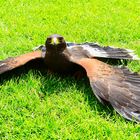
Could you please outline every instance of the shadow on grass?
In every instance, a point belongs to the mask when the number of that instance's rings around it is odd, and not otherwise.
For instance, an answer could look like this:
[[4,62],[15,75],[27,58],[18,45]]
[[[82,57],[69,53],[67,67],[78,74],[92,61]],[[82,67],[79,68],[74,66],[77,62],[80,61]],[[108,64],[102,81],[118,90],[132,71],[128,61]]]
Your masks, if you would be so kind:
[[[45,65],[42,63],[39,62],[42,60],[36,60],[38,61],[38,65],[34,64],[34,62],[32,61],[21,67],[5,73],[1,75],[0,76],[0,85],[1,85],[5,82],[10,80],[11,79],[16,79],[16,81],[20,80],[21,76],[27,74],[32,69],[33,74],[42,76],[41,81],[42,86],[40,87],[42,94],[38,93],[40,100],[44,100],[46,96],[46,93],[48,93],[47,97],[48,96],[50,96],[52,94],[57,94],[61,92],[59,91],[66,91],[66,87],[67,88],[71,87],[72,84],[76,85],[76,89],[84,94],[85,101],[90,105],[90,109],[92,110],[96,110],[101,117],[106,119],[114,123],[113,119],[112,118],[114,115],[114,110],[110,104],[104,105],[102,105],[94,95],[92,90],[90,87],[89,81],[85,74],[82,79],[79,80],[72,76],[68,75],[69,76],[64,75],[64,76],[56,74],[53,74],[47,73],[47,69],[45,72],[44,69]],[[127,121],[125,122],[131,122],[129,121],[125,120]]]

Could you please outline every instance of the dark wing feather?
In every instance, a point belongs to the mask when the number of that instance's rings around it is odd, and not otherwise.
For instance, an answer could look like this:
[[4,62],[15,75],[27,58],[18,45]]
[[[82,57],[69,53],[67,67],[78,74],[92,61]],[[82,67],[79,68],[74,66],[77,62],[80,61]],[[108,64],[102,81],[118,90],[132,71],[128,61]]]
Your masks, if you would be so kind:
[[98,57],[101,58],[105,58],[120,59],[138,60],[140,60],[140,58],[137,57],[137,55],[135,55],[133,50],[131,50],[120,48],[116,48],[108,46],[103,46],[103,47],[95,43],[85,43],[79,44],[67,42],[67,44],[68,48],[72,51],[75,50],[73,51],[78,50],[82,50],[83,55],[85,55],[89,58],[97,57],[98,59]]
[[80,65],[85,68],[90,81],[90,84],[94,93],[101,103],[108,102],[114,107],[114,109],[124,117],[130,120],[134,120],[138,122],[140,122],[140,75],[131,72],[126,68],[120,68],[111,66],[96,59],[92,59],[85,58],[81,59],[72,59],[72,61]]
[[23,65],[32,60],[39,59],[37,58],[42,58],[42,52],[40,51],[36,51],[32,52],[25,54],[22,55],[17,57],[10,58],[0,61],[0,74],[1,74],[10,70],[14,69]]

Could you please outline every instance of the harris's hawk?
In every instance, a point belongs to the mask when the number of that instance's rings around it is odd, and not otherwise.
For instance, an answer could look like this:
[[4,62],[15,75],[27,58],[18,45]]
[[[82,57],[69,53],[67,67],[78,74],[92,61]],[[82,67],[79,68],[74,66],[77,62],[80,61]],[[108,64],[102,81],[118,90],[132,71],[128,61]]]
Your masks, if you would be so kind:
[[125,118],[129,120],[134,120],[140,123],[140,75],[132,72],[125,67],[112,66],[104,62],[101,58],[110,59],[126,59],[133,60],[138,59],[133,53],[133,51],[124,49],[109,47],[101,47],[97,44],[93,43],[87,43],[79,44],[66,42],[62,36],[54,34],[48,37],[44,45],[40,46],[40,49],[34,51],[30,53],[24,54],[20,56],[12,58],[9,58],[0,62],[0,74],[1,74],[21,66],[25,64],[30,61],[40,59],[42,60],[50,71],[57,72],[62,74],[65,73],[69,73],[79,71],[81,68],[85,70],[90,82],[91,87],[95,95],[101,103],[109,102],[117,112]]

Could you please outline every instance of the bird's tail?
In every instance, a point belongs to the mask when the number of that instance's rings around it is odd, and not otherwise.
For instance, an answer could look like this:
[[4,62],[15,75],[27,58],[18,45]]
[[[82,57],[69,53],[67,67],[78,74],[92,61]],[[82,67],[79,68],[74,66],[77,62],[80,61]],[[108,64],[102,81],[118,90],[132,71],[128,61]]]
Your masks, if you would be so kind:
[[4,60],[0,61],[0,74],[1,74],[3,73],[11,70],[21,66],[32,60],[39,58],[42,58],[42,52],[40,51],[35,51],[33,52],[29,52],[31,53],[24,54],[20,56],[11,58],[8,58]]

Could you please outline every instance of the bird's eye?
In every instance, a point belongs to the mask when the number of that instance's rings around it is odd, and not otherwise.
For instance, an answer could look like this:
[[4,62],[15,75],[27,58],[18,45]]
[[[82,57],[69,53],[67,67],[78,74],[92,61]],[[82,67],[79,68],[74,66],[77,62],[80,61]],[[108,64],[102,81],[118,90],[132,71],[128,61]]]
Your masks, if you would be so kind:
[[51,43],[52,38],[51,40],[51,38],[47,38],[47,42],[50,43]]
[[59,37],[59,41],[60,43],[64,42],[64,39],[61,37]]

